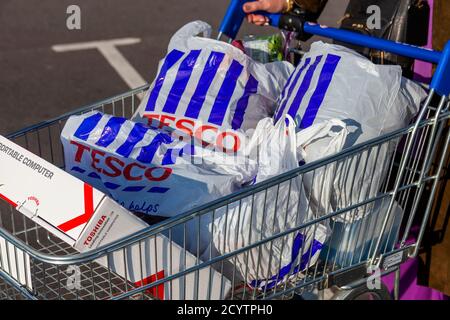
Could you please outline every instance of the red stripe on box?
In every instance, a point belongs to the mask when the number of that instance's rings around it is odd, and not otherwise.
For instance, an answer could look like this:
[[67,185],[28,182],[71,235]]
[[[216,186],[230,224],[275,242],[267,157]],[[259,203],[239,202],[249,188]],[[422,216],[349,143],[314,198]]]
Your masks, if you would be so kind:
[[17,206],[17,204],[13,201],[2,194],[0,192],[0,198],[4,200],[14,207],[15,209]]
[[[135,286],[139,287],[147,285],[159,280],[163,279],[165,277],[164,273],[164,269],[142,280],[135,283]],[[146,291],[146,292],[160,300],[164,300],[164,283],[161,284],[147,290]]]
[[93,188],[89,185],[85,183],[84,186],[84,199],[85,213],[58,226],[59,229],[64,232],[67,232],[83,224],[87,223],[92,216],[94,211]]

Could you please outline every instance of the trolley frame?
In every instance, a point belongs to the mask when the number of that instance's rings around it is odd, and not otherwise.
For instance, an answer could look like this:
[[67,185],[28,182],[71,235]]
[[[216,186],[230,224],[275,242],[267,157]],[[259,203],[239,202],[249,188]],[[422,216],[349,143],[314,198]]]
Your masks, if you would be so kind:
[[[394,52],[438,63],[438,70],[431,86],[430,93],[414,124],[402,129],[345,150],[340,153],[301,167],[174,217],[109,245],[84,253],[79,253],[44,229],[16,211],[8,204],[0,201],[0,248],[4,254],[0,258],[0,299],[155,299],[149,290],[157,290],[163,286],[169,288],[172,281],[195,275],[202,269],[212,267],[224,274],[227,263],[233,265],[233,259],[242,255],[248,258],[252,250],[259,250],[277,240],[287,239],[294,234],[307,229],[315,231],[319,223],[329,223],[332,227],[331,238],[335,233],[335,217],[348,218],[343,227],[354,228],[358,235],[357,240],[353,242],[341,243],[341,250],[347,256],[339,263],[329,258],[329,251],[324,250],[318,263],[314,265],[308,265],[305,272],[294,274],[274,288],[261,290],[242,285],[246,275],[239,274],[235,267],[226,275],[232,283],[232,291],[222,294],[225,299],[270,299],[289,298],[296,294],[301,294],[316,288],[322,289],[336,287],[347,290],[364,286],[369,276],[368,269],[380,268],[382,274],[398,271],[400,265],[409,258],[417,256],[431,211],[438,183],[442,177],[450,139],[449,121],[450,113],[449,91],[444,79],[450,79],[450,42],[443,53],[421,49],[377,39],[312,25],[304,24],[306,31],[336,38],[353,43],[371,44],[371,47]],[[303,179],[307,174],[315,180],[315,174],[321,170],[329,170],[350,161],[357,161],[361,166],[368,165],[362,159],[368,154],[376,154],[378,160],[382,162],[388,173],[376,196],[363,197],[361,201],[335,210],[328,208],[320,215],[311,220],[254,242],[235,251],[213,256],[202,262],[197,254],[196,264],[140,287],[130,283],[129,279],[116,275],[110,266],[101,266],[95,260],[102,258],[107,259],[116,252],[126,252],[127,248],[161,234],[166,235],[171,242],[175,228],[182,229],[186,236],[186,224],[192,220],[214,215],[217,210],[225,208],[227,213],[230,205],[254,200],[255,196],[278,190],[282,184],[291,184],[294,179]],[[70,116],[96,110],[128,118],[133,115],[139,102],[139,95],[148,89],[148,85],[78,109],[58,117],[21,130],[6,137],[58,166],[64,169],[64,158],[60,141],[60,134],[65,122]],[[352,213],[355,209],[369,211],[376,201],[389,201],[388,209],[373,216],[376,224],[382,221],[380,230],[375,234],[370,234],[368,225],[358,225]],[[405,211],[402,221],[404,230],[401,238],[391,220],[396,203]],[[80,287],[67,288],[67,281],[74,269],[79,273]],[[380,148],[393,147],[398,151],[394,157],[379,160]],[[420,227],[416,242],[407,243],[415,221],[419,221]],[[30,264],[29,272],[23,280],[18,278],[20,264]],[[369,254],[360,253],[359,257],[355,256],[356,248],[363,246],[370,243]],[[198,276],[194,276],[195,285],[210,286],[209,282],[199,284]]]

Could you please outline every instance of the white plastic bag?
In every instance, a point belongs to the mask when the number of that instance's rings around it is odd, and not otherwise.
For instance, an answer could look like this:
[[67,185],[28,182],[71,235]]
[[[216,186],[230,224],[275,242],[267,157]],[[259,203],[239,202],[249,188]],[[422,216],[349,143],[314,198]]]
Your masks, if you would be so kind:
[[[304,130],[312,125],[333,119],[340,119],[346,124],[350,132],[347,136],[344,148],[348,148],[407,126],[419,110],[420,104],[426,97],[426,92],[415,83],[402,77],[402,72],[400,66],[376,65],[354,51],[341,46],[317,42],[312,44],[310,52],[303,57],[302,61],[290,78],[280,97],[280,103],[274,120],[282,119],[287,113],[297,120],[297,130]],[[344,208],[376,195],[386,175],[388,166],[394,151],[394,142],[363,152],[338,163],[334,181],[334,198],[331,204],[334,210]],[[321,159],[321,153],[309,157],[309,162]],[[361,215],[357,209],[354,213],[358,219]],[[355,215],[351,214],[346,219],[353,219]],[[324,202],[321,206],[326,207],[330,203]]]
[[299,119],[298,128],[303,130],[315,123],[331,119],[339,119],[344,121],[351,121],[353,125],[359,126],[360,133],[355,142],[351,141],[351,145],[361,143],[373,138],[405,127],[417,113],[421,102],[426,98],[426,92],[418,85],[402,76],[401,66],[385,65],[377,65],[350,49],[338,45],[328,44],[319,41],[312,44],[310,51],[305,54],[301,62],[291,77],[280,98],[281,102],[275,115],[276,120],[286,114]]
[[236,191],[245,183],[253,180],[256,174],[256,163],[250,160],[218,153],[190,144],[183,143],[167,133],[152,129],[140,123],[135,123],[124,118],[109,116],[96,111],[79,116],[73,116],[69,118],[62,132],[61,138],[64,149],[66,170],[77,177],[109,195],[127,209],[149,215],[167,217],[175,216],[195,207]]
[[[234,152],[239,151],[242,146],[242,135],[249,129],[255,128],[259,120],[273,115],[279,95],[294,67],[288,62],[278,62],[265,65],[254,61],[239,49],[227,43],[210,39],[211,26],[201,21],[195,21],[184,26],[173,36],[169,44],[167,56],[161,61],[157,76],[139,107],[133,121],[143,121],[153,126],[161,128],[169,127],[177,129],[206,142],[219,149]],[[206,37],[197,37],[201,33]]]
[[[298,226],[312,219],[312,214],[300,176],[289,180],[236,202],[217,210],[215,219],[210,227],[213,238],[214,250],[220,254],[232,252]],[[252,287],[260,289],[271,289],[291,275],[295,275],[314,265],[317,260],[328,233],[327,227],[320,224],[315,224],[285,236],[277,238],[239,255],[234,256],[230,261],[236,268],[241,278]],[[260,182],[299,167],[296,152],[296,140],[294,123],[291,117],[287,117],[287,121],[280,121],[275,127],[272,119],[262,119],[256,129],[247,151],[258,160],[258,172],[256,182]]]
[[[336,119],[322,122],[312,126],[297,133],[296,137],[298,158],[305,163],[310,163],[322,158],[334,155],[343,150],[349,132],[344,122]],[[303,178],[303,182],[305,189],[310,196],[309,198],[316,216],[322,216],[332,212],[332,208],[331,204],[335,198],[334,181],[336,176],[337,166],[337,162],[333,162],[325,166],[320,167],[311,172],[306,173]]]

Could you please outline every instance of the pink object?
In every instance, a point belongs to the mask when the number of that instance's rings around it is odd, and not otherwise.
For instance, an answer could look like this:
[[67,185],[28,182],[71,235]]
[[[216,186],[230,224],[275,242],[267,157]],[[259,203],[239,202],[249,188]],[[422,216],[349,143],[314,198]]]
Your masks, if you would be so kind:
[[[419,258],[415,258],[409,260],[400,266],[400,277],[399,300],[450,300],[446,295],[434,289],[418,285],[417,280]],[[382,278],[383,283],[387,286],[392,296],[394,296],[395,273],[392,273]],[[411,229],[410,236],[404,245],[408,245],[416,243],[416,236],[418,235],[420,228],[416,226]]]
[[[421,61],[416,60],[414,67],[414,79],[421,82],[426,83],[430,83],[432,76],[432,68],[433,68],[432,64]],[[433,32],[433,24],[434,0],[428,0],[430,8],[430,17],[429,28],[428,43],[425,47],[432,49],[433,45],[432,36]]]
[[[449,297],[438,291],[427,287],[421,286],[417,284],[418,262],[417,258],[409,260],[401,266],[400,271],[400,281],[399,300],[449,300]],[[395,274],[393,273],[383,278],[383,281],[388,288],[393,296],[394,285],[395,281]]]
[[240,40],[233,40],[232,43],[233,46],[239,49],[243,52],[245,53],[245,48],[242,41]]

